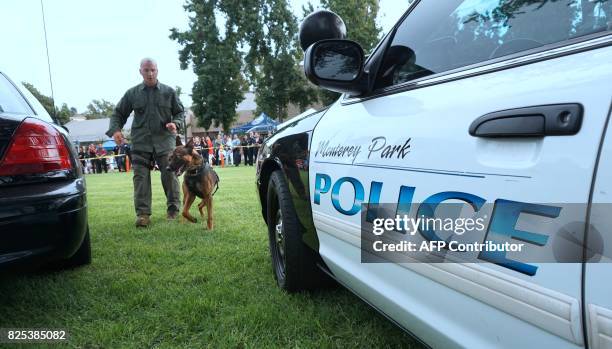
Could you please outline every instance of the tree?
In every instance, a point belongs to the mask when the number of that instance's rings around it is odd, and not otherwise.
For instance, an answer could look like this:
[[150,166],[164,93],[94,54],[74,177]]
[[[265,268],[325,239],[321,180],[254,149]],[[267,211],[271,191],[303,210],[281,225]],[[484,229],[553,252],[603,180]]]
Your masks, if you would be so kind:
[[[197,78],[192,91],[192,109],[197,119],[199,125],[207,129],[212,125],[217,126],[221,125],[227,132],[236,118],[236,107],[244,99],[243,94],[246,88],[241,72],[242,62],[242,54],[238,49],[237,29],[231,5],[239,6],[240,2],[233,1],[211,0],[198,1],[188,0],[184,7],[187,12],[192,13],[188,30],[181,32],[175,28],[171,29],[170,38],[177,41],[183,47],[179,52],[179,60],[181,64],[181,69],[187,69],[190,63]],[[224,28],[224,37],[221,37],[216,21],[216,11],[227,18]]]
[[77,110],[74,108],[69,108],[67,104],[63,102],[61,109],[57,110],[56,112],[56,116],[62,125],[65,124],[71,120],[69,119],[77,113],[75,112],[74,114],[72,110]]
[[295,104],[302,111],[318,99],[316,90],[308,84],[299,65],[302,58],[297,39],[298,29],[296,17],[290,12],[288,3],[284,0],[261,0],[259,7],[259,16],[255,17],[257,23],[249,23],[248,27],[253,34],[248,42],[250,49],[246,59],[247,69],[251,84],[255,87],[256,101],[258,108],[256,112],[266,112],[281,121],[288,116],[288,105]]
[[[255,88],[256,102],[258,106],[257,112],[264,111],[281,120],[287,117],[288,104],[293,103],[303,110],[311,103],[317,99],[316,91],[308,85],[298,64],[301,59],[297,44],[297,26],[296,19],[290,11],[286,0],[223,0],[198,2],[197,6],[190,0],[185,7],[187,11],[196,14],[190,20],[190,29],[182,33],[172,28],[170,38],[178,41],[184,47],[180,50],[179,59],[184,70],[191,62],[198,79],[193,88],[193,110],[201,125],[207,128],[214,120],[215,126],[220,122],[226,131],[235,119],[235,108],[244,99],[243,94],[249,85]],[[217,27],[215,14],[221,14],[225,22],[222,38]]]
[[[379,7],[378,0],[321,0],[321,6],[324,8],[334,12],[340,16],[345,23],[347,30],[347,39],[355,41],[359,43],[367,54],[371,51],[380,39],[381,28],[376,23]],[[324,105],[330,104],[337,100],[340,94],[330,91],[324,90],[320,90],[320,98]],[[303,7],[304,17],[314,11],[314,8],[310,2],[307,7]]]
[[379,7],[378,0],[321,0],[321,5],[325,8],[338,14],[344,20],[347,30],[347,39],[355,41],[359,43],[367,54],[373,49],[380,39],[381,28],[376,23],[376,18],[378,14]]
[[94,99],[87,107],[85,114],[86,119],[95,119],[106,118],[110,117],[113,113],[116,106],[112,103],[103,99],[99,100]]
[[[76,114],[76,109],[71,107],[70,110],[65,102],[62,106],[62,109],[58,109],[58,108],[54,106],[54,102],[52,98],[48,96],[43,95],[40,91],[31,84],[23,81],[23,84],[35,97],[41,104],[50,115],[54,118],[62,125],[63,125],[70,121],[70,117]],[[74,113],[71,112],[72,108],[74,111]]]

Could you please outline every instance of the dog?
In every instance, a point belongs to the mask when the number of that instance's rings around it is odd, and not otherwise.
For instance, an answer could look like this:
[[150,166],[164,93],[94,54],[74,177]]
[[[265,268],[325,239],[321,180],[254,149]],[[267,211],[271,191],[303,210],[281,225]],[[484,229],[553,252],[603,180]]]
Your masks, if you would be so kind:
[[204,158],[193,149],[193,140],[191,140],[185,145],[183,145],[179,136],[176,136],[176,147],[173,152],[169,155],[169,164],[166,169],[173,172],[179,177],[184,173],[183,184],[182,182],[183,200],[182,217],[193,223],[197,223],[197,219],[190,215],[189,210],[197,196],[202,199],[198,206],[199,211],[203,221],[204,219],[203,207],[207,207],[207,218],[206,225],[209,230],[213,230],[213,196],[219,188],[219,178],[217,174],[209,164],[202,159]]

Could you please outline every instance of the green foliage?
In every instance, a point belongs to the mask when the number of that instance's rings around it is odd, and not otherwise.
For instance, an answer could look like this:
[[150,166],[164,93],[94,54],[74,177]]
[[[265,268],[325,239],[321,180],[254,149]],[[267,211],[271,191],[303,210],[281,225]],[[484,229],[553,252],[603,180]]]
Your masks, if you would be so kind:
[[31,84],[27,82],[23,82],[23,84],[37,99],[43,106],[50,115],[54,115],[54,105],[53,100],[51,97],[43,95],[38,89]]
[[67,104],[63,102],[61,109],[57,110],[57,107],[56,110],[56,115],[62,125],[70,121],[70,117],[74,116],[76,113],[76,108],[69,108]]
[[43,95],[38,89],[31,84],[23,81],[23,84],[35,97],[41,104],[50,115],[54,118],[62,125],[63,125],[70,121],[70,117],[76,114],[76,108],[68,108],[66,103],[63,104],[61,110],[54,106],[53,98]]
[[[193,88],[193,110],[201,126],[208,128],[213,122],[217,127],[220,122],[227,131],[235,118],[235,107],[244,99],[243,94],[249,85],[255,88],[257,108],[256,114],[262,111],[280,120],[286,118],[288,106],[292,103],[304,110],[317,99],[316,91],[308,85],[298,64],[301,59],[297,44],[297,23],[286,0],[247,0],[243,1],[219,0],[199,2],[195,5],[192,0],[188,2],[184,9],[195,15],[190,18],[190,28],[184,33],[172,28],[170,37],[183,46],[179,53],[180,66],[185,70],[191,62],[198,79]],[[216,24],[219,19],[215,14],[221,14],[225,21],[223,39]]]
[[110,117],[113,113],[115,106],[112,102],[107,101],[103,99],[99,100],[94,99],[87,107],[87,111],[85,113],[85,117],[88,119],[93,119],[106,118]]
[[378,0],[320,0],[323,7],[332,11],[339,15],[345,23],[347,30],[347,39],[355,41],[359,43],[367,54],[373,49],[380,39],[381,28],[376,23],[376,19],[379,9]]
[[287,117],[289,104],[296,104],[301,112],[318,99],[315,89],[309,85],[299,64],[302,59],[297,37],[298,32],[297,19],[290,11],[288,3],[284,0],[260,0],[260,15],[256,17],[259,23],[249,23],[249,28],[256,32],[248,43],[251,48],[246,58],[247,69],[250,73],[250,81],[256,88],[256,101],[258,108],[257,113],[264,112],[281,121]]
[[[236,107],[244,99],[245,83],[241,75],[242,55],[238,48],[237,28],[232,14],[235,6],[241,7],[241,2],[233,1],[217,1],[213,0],[197,1],[189,0],[184,7],[186,11],[192,14],[188,30],[181,32],[175,28],[171,29],[170,38],[177,41],[182,47],[178,54],[182,69],[186,69],[191,64],[197,79],[192,90],[193,110],[199,125],[207,129],[212,125],[216,127],[222,125],[223,129],[228,131],[236,117]],[[220,34],[216,24],[216,12],[228,18],[224,27],[225,32],[223,38]]]

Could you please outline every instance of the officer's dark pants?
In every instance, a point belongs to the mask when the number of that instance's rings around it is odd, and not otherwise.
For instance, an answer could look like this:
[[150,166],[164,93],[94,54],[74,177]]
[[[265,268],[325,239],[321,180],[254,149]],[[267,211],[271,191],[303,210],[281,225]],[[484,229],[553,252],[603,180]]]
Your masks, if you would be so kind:
[[140,153],[132,152],[131,156],[133,172],[134,172],[133,180],[134,186],[134,202],[135,210],[137,215],[151,215],[152,199],[150,169],[151,159],[155,160],[159,167],[161,174],[162,185],[167,199],[167,211],[179,211],[180,203],[179,182],[174,172],[166,170],[168,163],[168,153],[162,154]]
[[241,161],[240,149],[236,148],[233,151],[233,161],[235,166],[239,166]]
[[249,147],[248,149],[247,147],[247,157],[245,165],[253,166],[253,148]]

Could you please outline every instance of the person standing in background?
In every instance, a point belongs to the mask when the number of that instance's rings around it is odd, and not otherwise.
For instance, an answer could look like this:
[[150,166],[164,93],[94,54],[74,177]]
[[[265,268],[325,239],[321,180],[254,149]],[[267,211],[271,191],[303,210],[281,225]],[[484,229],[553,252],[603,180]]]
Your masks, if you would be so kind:
[[233,162],[236,167],[240,165],[241,159],[240,153],[241,149],[240,147],[241,143],[236,134],[233,135],[232,146],[232,154]]
[[195,136],[193,139],[193,149],[196,150],[199,155],[202,155],[202,146],[201,139],[199,136]]
[[98,164],[97,166],[98,161],[96,157],[96,148],[95,144],[90,144],[88,148],[88,155],[90,159],[91,167],[91,172],[95,174],[95,173],[99,173],[97,171]]
[[96,150],[97,166],[97,172],[102,174],[102,170],[106,173],[108,172],[108,168],[107,159],[104,157],[108,154],[104,148],[100,142]]
[[78,155],[80,162],[82,166],[82,170],[85,175],[87,172],[87,165],[86,163],[87,151],[85,147],[86,146],[83,146],[79,147]]
[[221,134],[218,134],[217,135],[214,142],[215,160],[215,165],[220,165],[220,156],[219,152],[221,148],[222,144]]
[[248,149],[249,151],[248,144],[248,139],[247,135],[243,135],[241,141],[241,149],[244,160],[245,167],[246,166],[248,165],[248,157],[247,159],[248,153]]
[[225,152],[226,165],[230,166],[233,164],[233,160],[232,145],[231,136],[224,135],[223,140]]
[[205,159],[209,164],[213,165],[214,159],[214,152],[213,145],[212,141],[208,135],[207,135],[205,139],[206,147],[207,147]]
[[255,148],[255,140],[253,136],[253,135],[252,131],[247,137],[247,143],[248,145],[246,158],[246,162],[249,166],[253,166],[253,159]]
[[254,150],[253,159],[254,163],[256,161],[258,153],[260,148],[263,143],[263,139],[257,131],[255,134],[254,142],[255,146]]

